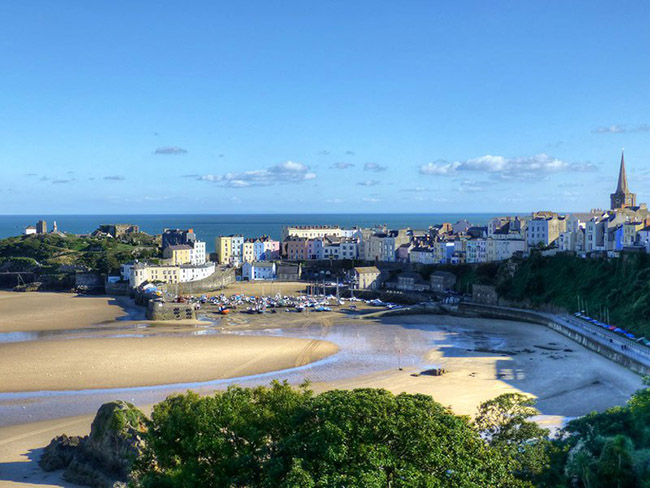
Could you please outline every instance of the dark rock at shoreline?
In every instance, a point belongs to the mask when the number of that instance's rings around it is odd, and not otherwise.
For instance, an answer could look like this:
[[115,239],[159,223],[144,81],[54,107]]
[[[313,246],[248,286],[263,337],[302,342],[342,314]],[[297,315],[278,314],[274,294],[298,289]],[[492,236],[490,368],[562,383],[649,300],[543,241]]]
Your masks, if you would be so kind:
[[68,466],[71,462],[82,440],[81,436],[74,436],[70,437],[64,434],[63,435],[55,437],[45,449],[39,461],[39,466],[46,471],[54,471]]
[[55,438],[45,450],[39,464],[44,470],[49,471],[64,468],[63,479],[77,484],[99,488],[116,488],[125,486],[133,464],[144,448],[143,434],[146,430],[146,418],[142,412],[130,403],[114,400],[101,406],[92,424],[90,435],[85,437],[70,437],[63,435]]

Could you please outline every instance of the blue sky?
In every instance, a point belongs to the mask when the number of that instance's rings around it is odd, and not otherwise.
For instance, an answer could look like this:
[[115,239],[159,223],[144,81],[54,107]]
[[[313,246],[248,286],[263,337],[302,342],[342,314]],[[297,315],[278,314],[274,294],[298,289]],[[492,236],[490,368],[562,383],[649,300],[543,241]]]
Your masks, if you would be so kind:
[[650,3],[643,1],[536,1],[488,2],[370,1],[106,2],[26,0],[0,3],[0,118],[0,213],[189,213],[530,211],[536,209],[574,211],[607,206],[616,179],[621,147],[625,147],[629,183],[641,201],[650,200]]

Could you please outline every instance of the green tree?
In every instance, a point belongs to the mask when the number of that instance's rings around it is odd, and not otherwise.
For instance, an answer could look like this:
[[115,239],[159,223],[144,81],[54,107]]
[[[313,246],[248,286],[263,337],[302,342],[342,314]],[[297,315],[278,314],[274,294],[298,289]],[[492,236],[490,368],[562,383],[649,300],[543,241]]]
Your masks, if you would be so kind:
[[548,431],[529,419],[539,413],[534,407],[535,400],[528,396],[517,393],[507,393],[499,396],[480,405],[474,423],[481,436],[487,440],[492,447],[501,452],[504,459],[508,460],[510,468],[518,477],[532,481],[550,467],[550,452],[553,446],[548,439]]
[[211,397],[200,397],[193,393],[173,396],[154,407],[147,438],[147,449],[135,472],[136,485],[143,487],[292,487],[337,487],[380,488],[425,487],[510,488],[533,487],[529,481],[517,479],[501,452],[484,441],[467,418],[455,415],[425,395],[394,395],[384,390],[364,389],[349,391],[331,391],[315,396],[305,387],[296,390],[284,383],[273,382],[270,387],[248,388],[232,387]]
[[618,435],[606,440],[600,456],[595,466],[595,473],[598,481],[595,486],[605,488],[631,488],[638,486],[632,454],[634,449],[632,442],[629,438],[623,435]]

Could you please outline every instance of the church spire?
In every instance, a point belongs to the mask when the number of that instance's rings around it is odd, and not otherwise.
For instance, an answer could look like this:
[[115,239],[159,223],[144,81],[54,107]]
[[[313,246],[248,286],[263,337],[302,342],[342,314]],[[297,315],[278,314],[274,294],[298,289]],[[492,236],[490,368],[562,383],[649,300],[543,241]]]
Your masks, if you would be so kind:
[[628,193],[628,188],[625,168],[624,155],[624,150],[622,150],[620,166],[619,172],[618,181],[616,192],[619,193]]
[[630,192],[628,187],[626,175],[624,156],[624,152],[622,151],[617,187],[615,192],[610,195],[611,205],[611,209],[614,210],[629,207],[636,207],[636,195]]

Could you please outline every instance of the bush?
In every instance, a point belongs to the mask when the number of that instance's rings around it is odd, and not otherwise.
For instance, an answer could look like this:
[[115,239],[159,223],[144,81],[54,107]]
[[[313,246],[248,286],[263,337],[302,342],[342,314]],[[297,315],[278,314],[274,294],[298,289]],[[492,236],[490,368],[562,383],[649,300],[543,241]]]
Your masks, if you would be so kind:
[[529,487],[531,483],[516,478],[511,471],[516,463],[505,458],[512,450],[492,446],[482,438],[480,431],[465,417],[456,416],[427,395],[392,394],[384,390],[364,389],[349,391],[330,391],[314,396],[305,386],[297,390],[284,383],[273,382],[271,387],[246,388],[232,387],[211,397],[200,397],[193,393],[173,396],[154,407],[147,438],[147,451],[136,472],[137,485],[143,487],[214,487],[235,486],[258,487],[429,487]]

